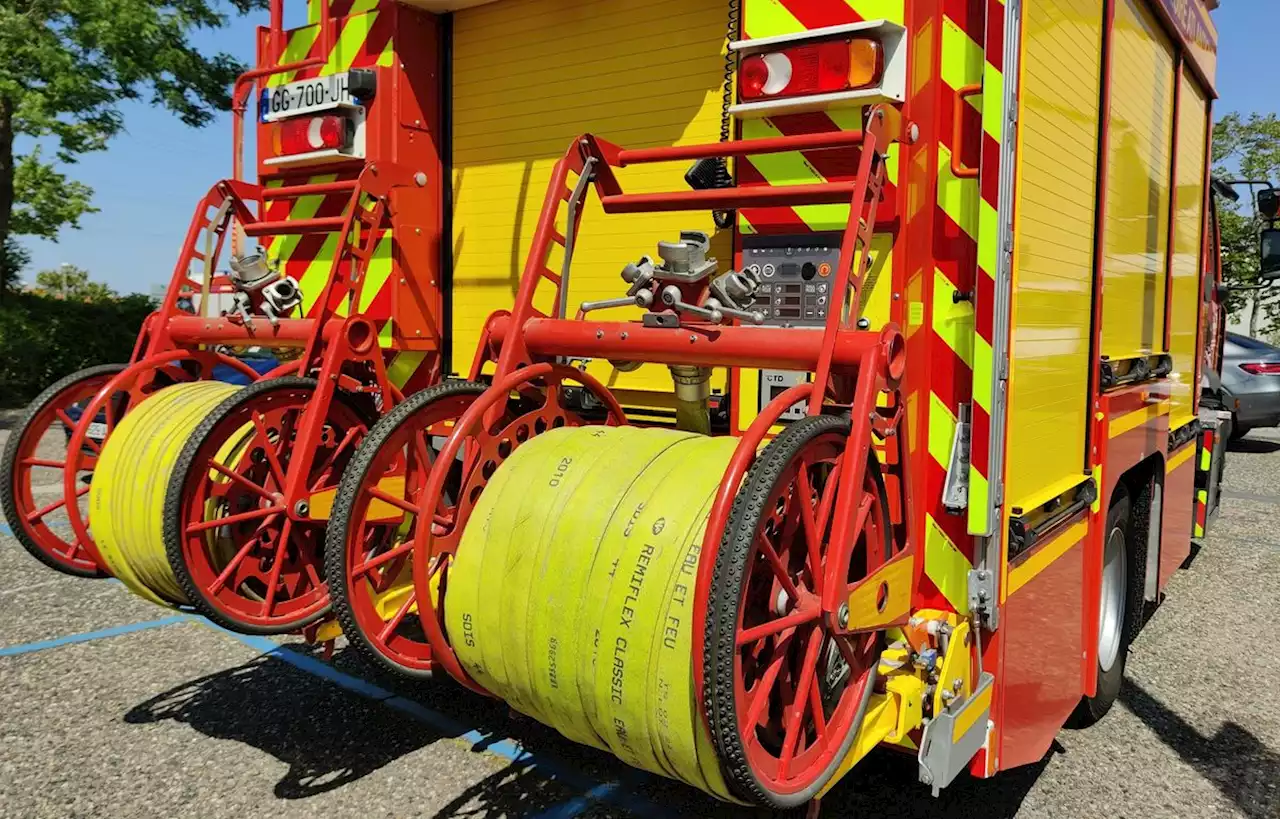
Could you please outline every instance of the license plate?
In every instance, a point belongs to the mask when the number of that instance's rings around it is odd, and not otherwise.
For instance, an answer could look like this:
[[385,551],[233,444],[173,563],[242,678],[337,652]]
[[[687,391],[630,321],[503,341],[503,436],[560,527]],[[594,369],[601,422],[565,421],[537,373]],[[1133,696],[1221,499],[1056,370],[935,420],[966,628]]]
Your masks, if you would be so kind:
[[350,95],[348,76],[346,72],[325,77],[293,82],[276,88],[263,90],[260,105],[260,120],[266,122],[298,115],[327,110],[344,105],[355,105],[357,101]]
[[97,441],[103,441],[107,435],[107,425],[103,422],[93,422],[88,425],[87,432],[87,437]]

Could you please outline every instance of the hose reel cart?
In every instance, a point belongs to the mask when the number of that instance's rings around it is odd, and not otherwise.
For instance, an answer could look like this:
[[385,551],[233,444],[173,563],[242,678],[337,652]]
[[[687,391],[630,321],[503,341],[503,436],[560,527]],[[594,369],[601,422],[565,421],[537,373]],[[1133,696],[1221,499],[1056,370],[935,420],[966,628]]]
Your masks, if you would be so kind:
[[[259,63],[235,84],[235,177],[216,184],[198,206],[162,306],[147,320],[129,367],[90,371],[65,381],[37,401],[40,406],[7,451],[6,514],[46,561],[68,571],[115,574],[136,592],[164,605],[192,606],[229,629],[278,634],[315,623],[329,611],[323,561],[323,530],[341,472],[369,425],[410,391],[438,381],[440,299],[433,240],[440,232],[440,162],[430,136],[439,119],[439,97],[422,78],[437,73],[436,17],[391,2],[338,19],[327,12],[300,29],[282,30],[282,0],[271,3],[271,27],[259,30]],[[32,508],[31,471],[42,467],[63,469],[64,497],[90,496],[87,510],[68,503],[72,538],[37,525],[44,510]],[[257,114],[257,183],[242,180],[243,113]],[[61,424],[71,430],[65,464],[32,455],[43,434]],[[227,348],[273,349],[289,360],[262,377]],[[217,364],[242,372],[248,388],[188,382],[209,378]],[[379,63],[397,35],[423,46],[384,66]],[[228,271],[217,267],[227,237],[233,239]],[[358,44],[349,33],[368,30]]]
[[[945,702],[974,702],[964,621],[911,611],[920,562],[904,526],[907,480],[903,337],[895,326],[860,331],[856,309],[884,182],[883,151],[900,136],[897,111],[876,105],[862,130],[628,151],[589,135],[577,139],[554,170],[513,310],[491,317],[485,340],[498,365],[490,386],[442,408],[443,397],[413,396],[374,426],[344,478],[330,528],[329,573],[341,622],[351,640],[405,671],[442,667],[465,686],[503,699],[570,736],[725,799],[784,807],[815,798],[880,739],[918,729],[926,686],[934,685],[942,654],[959,684]],[[583,306],[568,318],[565,277],[551,270],[549,256],[564,254],[567,268],[582,199],[593,188],[606,214],[838,203],[853,204],[840,242],[841,265],[830,278],[832,308],[820,328],[762,327],[755,274],[743,270],[714,277],[696,234],[659,246],[660,265],[647,258],[624,269],[627,296]],[[677,381],[716,366],[773,368],[816,375],[779,393],[740,437],[709,437],[695,419],[690,430],[634,429],[608,387],[566,362],[583,358],[666,364]],[[844,153],[858,171],[853,182],[641,194],[623,193],[613,169],[644,163],[781,153],[801,149]],[[379,569],[407,564],[415,581],[380,618],[365,602],[384,582]],[[592,312],[628,303],[648,308],[640,321],[596,321]],[[769,430],[798,402],[805,414],[772,439]],[[593,400],[569,406],[566,384],[588,391]],[[404,493],[391,499],[382,488],[390,474],[403,481]],[[705,394],[680,415],[687,420],[706,413]],[[411,641],[401,624],[415,618],[423,636]]]

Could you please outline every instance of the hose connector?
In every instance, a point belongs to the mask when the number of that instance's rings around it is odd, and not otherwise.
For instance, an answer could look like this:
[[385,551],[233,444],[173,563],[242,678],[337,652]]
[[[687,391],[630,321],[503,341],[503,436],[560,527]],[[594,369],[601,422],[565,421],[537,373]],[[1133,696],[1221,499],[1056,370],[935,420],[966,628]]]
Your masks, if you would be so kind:
[[668,365],[674,384],[676,403],[676,417],[678,429],[705,435],[710,433],[710,420],[709,405],[711,368],[693,365]]

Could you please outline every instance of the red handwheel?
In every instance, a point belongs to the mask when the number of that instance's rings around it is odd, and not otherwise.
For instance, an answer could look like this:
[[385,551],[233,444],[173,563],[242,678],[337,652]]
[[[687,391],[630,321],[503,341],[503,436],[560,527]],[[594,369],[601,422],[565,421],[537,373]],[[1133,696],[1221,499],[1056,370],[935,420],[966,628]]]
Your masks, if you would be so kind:
[[[793,423],[761,452],[736,497],[714,567],[704,653],[704,700],[713,739],[729,785],[740,799],[786,809],[808,802],[828,782],[854,740],[879,653],[881,633],[836,635],[819,606],[824,582],[831,582],[828,544],[850,427],[849,418],[815,415]],[[872,457],[855,504],[857,529],[846,579],[849,583],[866,576],[892,554],[886,493],[878,465]]]
[[[351,644],[368,659],[409,676],[429,677],[433,668],[431,647],[417,615],[417,597],[411,566],[414,534],[427,515],[419,515],[422,491],[442,443],[457,420],[488,387],[472,382],[447,382],[411,395],[373,428],[343,476],[327,532],[326,564],[335,614]],[[466,454],[456,461],[444,493],[437,499],[430,524],[436,537],[458,537],[461,531],[452,531]]]
[[101,421],[91,420],[92,427],[85,440],[86,451],[78,458],[69,457],[68,444],[85,406],[102,387],[126,368],[123,364],[95,366],[69,375],[47,388],[33,401],[7,441],[0,470],[0,505],[16,539],[31,555],[53,569],[73,576],[94,577],[104,572],[74,534],[69,524],[63,476],[66,469],[75,469],[79,478],[75,503],[83,503],[101,447],[111,427],[118,421],[129,398],[126,393],[107,403]]
[[324,532],[328,517],[320,505],[331,502],[343,472],[368,428],[372,409],[359,407],[358,399],[338,390],[326,408],[305,484],[309,494],[305,509],[285,510],[283,492],[297,455],[306,448],[298,442],[303,415],[317,399],[315,379],[289,376],[257,382],[226,399],[190,436],[176,462],[165,498],[164,534],[167,557],[175,576],[191,603],[214,622],[236,631],[253,634],[287,633],[315,621],[329,611],[329,595],[323,572]]

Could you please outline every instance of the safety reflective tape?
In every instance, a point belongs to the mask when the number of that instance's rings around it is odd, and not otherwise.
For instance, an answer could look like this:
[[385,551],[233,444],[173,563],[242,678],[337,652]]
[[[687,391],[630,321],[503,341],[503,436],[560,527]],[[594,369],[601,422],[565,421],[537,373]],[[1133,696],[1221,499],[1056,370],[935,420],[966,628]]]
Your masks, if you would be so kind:
[[932,322],[934,333],[949,346],[966,367],[972,368],[974,360],[974,317],[972,304],[968,301],[957,301],[954,297],[957,291],[943,272],[935,269]]
[[959,550],[931,515],[926,514],[925,573],[956,611],[963,616],[968,614],[968,574],[972,567],[971,563]]

